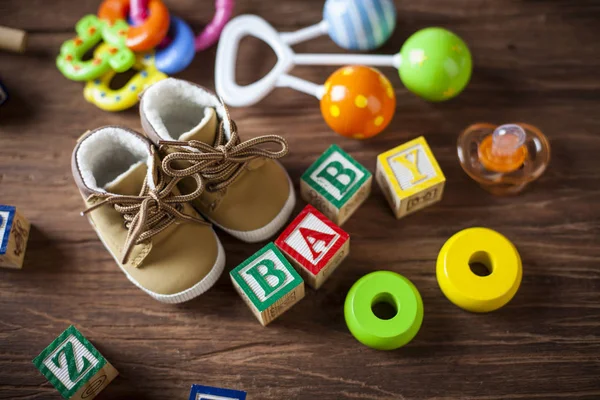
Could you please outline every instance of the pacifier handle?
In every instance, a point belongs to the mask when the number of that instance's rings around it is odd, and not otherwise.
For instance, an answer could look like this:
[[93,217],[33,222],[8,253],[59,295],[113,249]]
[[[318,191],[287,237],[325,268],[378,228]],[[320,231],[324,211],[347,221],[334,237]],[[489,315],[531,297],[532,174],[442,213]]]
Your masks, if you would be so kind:
[[216,12],[212,20],[196,38],[195,43],[196,51],[202,51],[214,45],[218,40],[224,27],[231,17],[233,13],[233,9],[235,4],[235,0],[216,0],[215,3]]

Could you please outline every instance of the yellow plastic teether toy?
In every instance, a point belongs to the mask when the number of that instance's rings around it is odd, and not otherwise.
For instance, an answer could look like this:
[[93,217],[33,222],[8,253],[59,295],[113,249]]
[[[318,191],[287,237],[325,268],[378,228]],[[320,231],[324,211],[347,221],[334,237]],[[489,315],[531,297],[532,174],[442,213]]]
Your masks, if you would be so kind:
[[[84,96],[87,101],[106,111],[119,111],[127,109],[138,103],[138,96],[146,87],[168,77],[154,66],[154,52],[141,53],[136,55],[136,62],[132,68],[139,71],[122,88],[114,90],[109,87],[110,83],[116,73],[113,69],[96,79],[88,81],[84,90]],[[109,46],[103,43],[95,51],[94,55],[100,55],[104,52],[109,51]]]
[[[509,240],[499,233],[487,228],[469,228],[455,234],[445,243],[438,255],[436,273],[439,286],[447,298],[456,305],[468,311],[477,312],[489,312],[500,308],[509,302],[515,295],[520,285],[522,277],[522,265],[520,256],[516,248]],[[474,263],[484,264],[488,273],[476,274],[471,268]]]

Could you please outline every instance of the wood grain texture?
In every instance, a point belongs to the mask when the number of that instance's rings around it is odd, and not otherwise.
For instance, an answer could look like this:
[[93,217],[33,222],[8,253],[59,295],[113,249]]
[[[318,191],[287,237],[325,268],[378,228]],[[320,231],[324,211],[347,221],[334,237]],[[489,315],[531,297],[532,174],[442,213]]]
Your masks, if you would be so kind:
[[[400,221],[395,219],[378,188],[343,228],[352,236],[351,255],[319,291],[308,291],[306,298],[266,329],[260,325],[234,291],[226,272],[210,292],[187,304],[172,307],[155,302],[133,286],[120,271],[79,212],[83,205],[72,179],[68,160],[77,137],[86,130],[113,123],[141,129],[136,109],[110,115],[83,101],[82,84],[65,80],[53,64],[61,42],[71,37],[74,24],[80,17],[97,9],[98,0],[1,0],[0,24],[30,31],[26,55],[0,54],[0,76],[13,98],[0,108],[0,203],[16,205],[33,224],[23,271],[0,270],[0,399],[59,399],[56,392],[30,361],[70,324],[74,324],[122,374],[97,398],[102,399],[186,399],[192,383],[244,389],[255,399],[600,399],[600,171],[600,41],[600,2],[593,0],[397,0],[399,26],[381,53],[394,53],[412,32],[431,25],[445,26],[462,36],[472,49],[475,68],[471,84],[461,96],[444,104],[429,104],[405,91],[392,68],[384,71],[397,89],[397,114],[384,134],[365,142],[344,139],[331,132],[323,122],[315,99],[286,89],[278,90],[254,107],[231,110],[245,138],[270,133],[283,134],[290,142],[291,154],[283,160],[297,187],[301,173],[332,143],[337,143],[374,173],[377,153],[424,134],[447,178],[444,200]],[[488,315],[469,314],[452,305],[439,290],[435,277],[435,258],[444,241],[460,229],[481,225],[500,231],[517,245],[524,263],[523,285],[515,298],[507,307]],[[550,138],[554,156],[546,174],[519,197],[496,198],[483,191],[460,170],[455,149],[457,134],[469,124],[483,121],[499,123],[523,120],[540,127]],[[422,330],[411,344],[397,351],[381,352],[362,347],[347,331],[342,312],[344,298],[351,285],[365,273],[386,268],[410,278],[420,290],[426,307]],[[236,13],[258,13],[280,30],[293,30],[319,21],[323,0],[237,0]],[[239,74],[245,83],[267,71],[274,61],[266,47],[248,39],[240,52]],[[198,31],[212,16],[213,8],[192,0],[166,0],[172,12],[185,18]],[[213,88],[215,48],[197,55],[192,66],[179,76]],[[227,272],[264,245],[248,245],[221,234],[227,253]],[[321,84],[335,68],[303,66],[294,73]],[[341,52],[327,37],[296,46],[298,51]]]

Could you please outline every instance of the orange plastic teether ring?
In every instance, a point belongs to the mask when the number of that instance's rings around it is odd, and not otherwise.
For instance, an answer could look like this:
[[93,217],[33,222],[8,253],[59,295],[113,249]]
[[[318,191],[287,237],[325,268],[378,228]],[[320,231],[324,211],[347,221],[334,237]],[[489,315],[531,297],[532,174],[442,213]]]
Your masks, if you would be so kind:
[[[149,17],[140,26],[132,26],[128,29],[127,34],[126,44],[131,50],[139,52],[149,50],[158,45],[166,35],[169,28],[170,16],[167,7],[163,4],[161,0],[148,0]],[[105,0],[100,6],[98,13],[99,18],[107,20],[112,23],[119,19],[127,20],[130,4],[130,0]]]

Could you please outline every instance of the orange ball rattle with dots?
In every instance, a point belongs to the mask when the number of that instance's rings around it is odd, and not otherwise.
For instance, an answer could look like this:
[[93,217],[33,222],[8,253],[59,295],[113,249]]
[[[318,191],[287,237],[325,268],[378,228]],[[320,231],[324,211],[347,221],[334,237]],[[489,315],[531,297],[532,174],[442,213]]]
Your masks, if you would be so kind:
[[320,108],[324,119],[331,129],[343,136],[359,139],[365,139],[376,135],[386,128],[391,121],[395,111],[396,102],[395,93],[391,83],[383,74],[376,69],[364,66],[348,66],[339,69],[330,76],[325,83],[320,100]]

